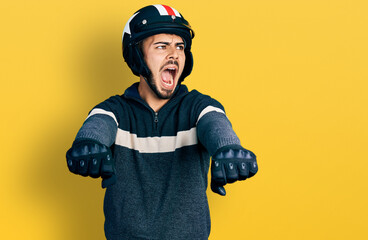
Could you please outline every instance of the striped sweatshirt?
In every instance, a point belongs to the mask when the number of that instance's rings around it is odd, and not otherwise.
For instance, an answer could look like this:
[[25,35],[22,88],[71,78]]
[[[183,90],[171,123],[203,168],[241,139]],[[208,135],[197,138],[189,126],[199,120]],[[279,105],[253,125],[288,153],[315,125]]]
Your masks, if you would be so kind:
[[188,92],[186,85],[181,85],[175,95],[157,112],[153,111],[138,93],[138,83],[134,83],[122,96],[114,96],[99,104],[91,110],[87,118],[77,135],[76,139],[89,138],[111,147],[115,161],[117,182],[106,189],[104,201],[105,227],[105,235],[108,240],[126,239],[133,240],[153,239],[162,240],[201,240],[208,239],[210,232],[210,216],[208,202],[206,194],[207,178],[210,162],[210,156],[220,149],[231,146],[240,147],[240,142],[233,130],[222,105],[211,97],[202,94],[195,90]]

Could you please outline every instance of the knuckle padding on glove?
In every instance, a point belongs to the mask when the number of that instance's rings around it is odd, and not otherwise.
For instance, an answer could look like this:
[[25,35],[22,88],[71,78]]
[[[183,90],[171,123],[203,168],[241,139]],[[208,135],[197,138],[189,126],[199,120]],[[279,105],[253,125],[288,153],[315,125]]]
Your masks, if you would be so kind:
[[249,176],[250,177],[254,176],[258,171],[258,166],[257,162],[254,161],[254,162],[249,163],[250,167]]
[[258,167],[256,157],[254,153],[250,151],[243,148],[237,148],[233,149],[228,147],[226,150],[222,150],[215,154],[212,159],[211,170],[211,190],[216,193],[225,196],[226,192],[224,186],[228,183],[232,183],[239,180],[244,180],[251,177],[257,173]]
[[246,162],[242,162],[238,164],[239,176],[239,180],[246,180],[244,179],[248,178],[249,174],[249,168],[247,163]]
[[102,160],[101,171],[101,176],[104,177],[108,177],[113,175],[114,173],[114,167],[112,158],[111,154],[107,154]]
[[93,159],[88,163],[90,164],[89,169],[89,175],[92,177],[99,177],[100,173],[101,160],[102,159],[97,156],[95,157],[90,157]]
[[68,157],[68,166],[71,172],[84,176],[99,177],[101,173],[101,165],[102,159],[106,158],[106,156],[107,152],[103,153],[98,153],[87,155],[75,157]]
[[224,164],[225,165],[226,173],[227,182],[230,183],[234,182],[239,179],[238,174],[237,164],[232,161],[229,161]]
[[[244,180],[253,176],[257,173],[258,169],[257,163],[256,161],[256,157],[254,153],[248,150],[231,150],[231,149],[227,151],[221,152],[214,157],[214,163],[217,163],[217,167],[212,167],[212,177],[215,182],[224,184],[234,182],[238,180]],[[218,172],[218,168],[225,169],[225,176],[220,176]]]
[[214,181],[220,184],[225,185],[226,183],[226,175],[225,170],[223,165],[219,160],[215,160],[212,164],[211,168],[212,178]]
[[[74,144],[71,149],[69,149],[66,155],[67,159],[67,164],[70,171],[76,174],[84,176],[90,176],[96,178],[102,175],[103,171],[109,172],[108,176],[110,176],[114,173],[113,168],[112,157],[110,149],[100,143],[99,146],[96,142],[92,141],[81,141],[81,142]],[[105,166],[106,163],[109,166]]]
[[78,160],[77,161],[77,171],[80,175],[84,176],[88,176],[88,166],[89,160],[86,158],[82,158]]

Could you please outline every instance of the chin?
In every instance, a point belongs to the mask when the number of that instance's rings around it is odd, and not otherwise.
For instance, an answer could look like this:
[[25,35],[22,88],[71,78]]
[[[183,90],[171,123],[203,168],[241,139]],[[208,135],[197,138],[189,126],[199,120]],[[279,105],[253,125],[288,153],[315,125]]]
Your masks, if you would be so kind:
[[160,95],[159,97],[158,95],[159,98],[164,99],[170,99],[174,93],[175,88],[171,90],[166,89],[162,89],[159,91]]

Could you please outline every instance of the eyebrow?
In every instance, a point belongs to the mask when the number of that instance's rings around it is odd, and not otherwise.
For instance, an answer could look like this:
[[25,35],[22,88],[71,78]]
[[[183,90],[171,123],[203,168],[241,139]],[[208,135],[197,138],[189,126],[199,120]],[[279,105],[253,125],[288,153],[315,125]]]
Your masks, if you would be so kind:
[[[156,42],[152,45],[157,45],[161,44],[166,45],[170,45],[170,42]],[[184,42],[179,42],[175,44],[176,46],[180,45],[184,45]]]

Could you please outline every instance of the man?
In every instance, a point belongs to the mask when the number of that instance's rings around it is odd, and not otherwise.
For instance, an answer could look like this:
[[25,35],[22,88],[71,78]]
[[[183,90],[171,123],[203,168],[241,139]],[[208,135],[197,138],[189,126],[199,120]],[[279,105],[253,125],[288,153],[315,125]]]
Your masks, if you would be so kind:
[[208,239],[210,231],[210,220],[208,203],[206,193],[210,156],[212,156],[211,177],[211,190],[221,195],[226,195],[224,185],[253,176],[258,170],[255,155],[241,146],[238,138],[234,132],[221,104],[215,100],[194,90],[190,92],[182,82],[191,72],[193,65],[191,46],[194,33],[189,24],[177,10],[164,5],[151,5],[138,10],[127,22],[123,35],[123,56],[133,73],[140,77],[140,81],[127,89],[123,95],[111,97],[93,108],[77,135],[72,147],[67,153],[67,163],[70,171],[79,175],[103,178],[102,187],[106,189],[104,204],[105,222],[105,234],[108,239]]

